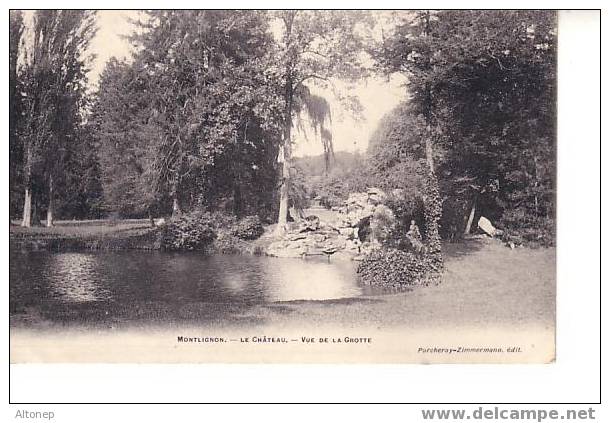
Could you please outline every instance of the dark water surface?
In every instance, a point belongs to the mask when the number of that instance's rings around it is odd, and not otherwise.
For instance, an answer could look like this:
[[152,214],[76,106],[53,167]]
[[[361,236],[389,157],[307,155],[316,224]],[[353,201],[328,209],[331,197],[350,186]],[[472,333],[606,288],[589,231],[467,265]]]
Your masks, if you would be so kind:
[[32,252],[12,251],[10,255],[10,304],[11,318],[19,317],[27,321],[43,320],[86,323],[115,318],[123,321],[138,318],[175,319],[177,313],[184,318],[189,318],[188,305],[197,304],[191,312],[198,316],[210,309],[210,315],[220,318],[213,310],[229,312],[237,308],[282,301],[307,300],[323,300],[356,297],[370,292],[358,283],[353,262],[337,260],[327,264],[326,259],[285,259],[243,255],[204,256],[196,253],[171,253],[124,251],[120,252]]

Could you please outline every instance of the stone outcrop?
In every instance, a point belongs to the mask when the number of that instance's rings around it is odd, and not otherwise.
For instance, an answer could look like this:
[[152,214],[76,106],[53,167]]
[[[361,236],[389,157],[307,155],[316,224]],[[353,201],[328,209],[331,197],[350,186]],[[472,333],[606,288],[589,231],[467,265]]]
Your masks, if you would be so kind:
[[347,200],[339,207],[333,208],[333,217],[323,220],[314,215],[310,215],[300,221],[292,223],[284,235],[270,244],[267,250],[267,255],[278,257],[304,258],[310,256],[322,256],[331,255],[332,257],[353,258],[368,250],[380,247],[379,241],[385,239],[394,221],[394,216],[391,210],[383,204],[387,197],[381,189],[371,188],[367,192],[350,194]]

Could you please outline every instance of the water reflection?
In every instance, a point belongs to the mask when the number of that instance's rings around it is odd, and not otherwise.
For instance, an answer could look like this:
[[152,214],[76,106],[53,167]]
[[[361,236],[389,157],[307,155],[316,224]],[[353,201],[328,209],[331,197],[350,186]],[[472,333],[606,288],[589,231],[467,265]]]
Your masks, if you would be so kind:
[[361,289],[354,281],[354,272],[352,263],[339,262],[329,263],[324,259],[319,260],[311,259],[304,262],[292,259],[278,259],[274,266],[268,268],[269,284],[266,294],[267,301],[316,300],[334,299],[358,296],[362,293]]
[[[84,313],[90,313],[90,319],[96,321],[99,313],[117,316],[129,320],[146,312],[160,319],[182,309],[198,310],[198,316],[209,312],[209,318],[230,318],[233,308],[279,301],[308,300],[324,300],[359,296],[364,292],[356,277],[354,263],[335,261],[327,264],[326,259],[284,259],[264,257],[224,255],[208,257],[200,254],[178,254],[125,251],[121,252],[65,253],[36,252],[32,253],[10,252],[10,296],[11,314],[40,310],[51,319],[77,319]],[[76,306],[80,304],[92,304],[84,309]]]
[[107,299],[111,296],[110,292],[100,284],[96,257],[92,255],[76,253],[53,254],[48,261],[48,267],[47,278],[51,295],[62,299],[67,302],[88,302],[99,301]]

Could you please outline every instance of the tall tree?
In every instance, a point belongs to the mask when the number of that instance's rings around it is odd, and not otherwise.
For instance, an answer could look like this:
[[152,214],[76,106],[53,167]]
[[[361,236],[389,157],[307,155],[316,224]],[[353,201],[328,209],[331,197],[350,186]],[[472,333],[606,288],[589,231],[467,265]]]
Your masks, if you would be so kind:
[[359,12],[317,11],[306,11],[284,10],[276,14],[279,31],[277,38],[277,72],[282,90],[283,121],[282,142],[279,158],[282,167],[281,174],[278,222],[278,233],[285,230],[289,205],[292,151],[292,131],[296,112],[299,108],[298,104],[304,102],[309,92],[306,84],[316,82],[327,86],[332,78],[345,78],[352,79],[364,75],[359,54],[362,50],[363,43],[362,32],[364,31],[365,15]]
[[156,154],[154,140],[160,136],[156,126],[150,124],[150,109],[154,92],[147,89],[147,83],[141,78],[130,64],[111,59],[100,76],[99,87],[90,118],[90,128],[98,148],[105,211],[131,217],[140,217],[154,213],[156,207],[161,203],[163,198],[159,198],[155,190],[151,189],[155,182],[152,173],[152,167]]
[[54,217],[54,206],[56,187],[65,178],[64,165],[65,153],[77,140],[78,128],[82,121],[82,110],[86,100],[88,55],[87,48],[95,32],[95,13],[90,11],[62,10],[43,10],[34,12],[31,25],[22,76],[24,93],[23,108],[24,117],[20,133],[20,137],[24,145],[24,180],[25,190],[22,226],[30,226],[33,220],[32,209],[38,210],[40,201],[46,195],[48,200],[47,213],[47,225],[52,226]]
[[398,23],[389,37],[383,39],[379,50],[376,55],[377,62],[381,70],[386,73],[401,72],[407,76],[410,99],[416,113],[422,117],[425,130],[423,135],[425,148],[425,157],[428,169],[427,174],[424,199],[426,235],[429,251],[440,266],[442,262],[439,227],[441,201],[439,193],[435,159],[438,134],[435,110],[438,104],[435,97],[435,85],[437,81],[437,69],[436,65],[437,41],[433,27],[436,17],[429,11],[417,11],[405,15]]
[[18,130],[22,116],[22,106],[21,83],[18,70],[18,61],[21,50],[23,29],[24,31],[23,15],[21,11],[11,9],[9,17],[9,103],[10,110],[9,119],[9,178],[10,200],[10,213],[11,217],[20,207],[17,200],[20,200],[23,187],[22,182],[23,150],[19,138]]
[[[553,206],[555,115],[555,49],[556,25],[554,13],[541,11],[423,11],[404,15],[382,44],[378,60],[384,70],[407,72],[409,76],[409,94],[430,126],[434,150],[428,157],[435,160],[445,196],[452,210],[462,210],[461,222],[452,221],[451,226],[462,226],[467,234],[480,207],[509,227],[519,220],[521,225],[531,225],[534,221],[551,218]],[[467,207],[455,207],[467,203]]]
[[[172,199],[174,214],[180,214],[185,201],[192,203],[196,201],[197,193],[192,191],[201,175],[209,170],[231,142],[237,145],[252,122],[252,112],[261,118],[273,113],[273,108],[263,104],[268,96],[261,58],[267,54],[271,39],[263,13],[256,11],[161,11],[150,13],[150,18],[144,25],[144,33],[133,38],[140,50],[132,64],[138,76],[142,79],[151,93],[151,121],[158,129],[159,137],[155,145],[155,159],[152,167],[156,191],[168,193]],[[273,125],[269,124],[262,122],[262,127]]]

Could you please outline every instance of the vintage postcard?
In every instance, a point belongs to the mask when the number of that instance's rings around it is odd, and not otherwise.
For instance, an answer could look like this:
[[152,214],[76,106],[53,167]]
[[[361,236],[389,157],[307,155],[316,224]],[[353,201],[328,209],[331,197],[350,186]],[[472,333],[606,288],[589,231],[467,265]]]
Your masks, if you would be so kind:
[[556,301],[557,12],[546,10],[11,10],[9,55],[10,361],[14,363],[551,363],[555,361]]

